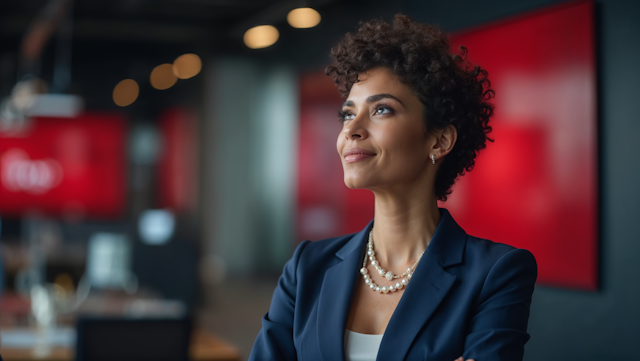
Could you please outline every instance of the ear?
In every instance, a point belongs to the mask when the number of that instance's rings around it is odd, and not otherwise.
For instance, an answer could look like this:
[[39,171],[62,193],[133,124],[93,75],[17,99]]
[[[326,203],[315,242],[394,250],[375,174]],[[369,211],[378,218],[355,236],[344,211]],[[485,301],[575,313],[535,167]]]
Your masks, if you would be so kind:
[[454,125],[449,125],[436,133],[435,142],[432,149],[436,159],[440,159],[450,153],[454,146],[457,140],[457,130]]

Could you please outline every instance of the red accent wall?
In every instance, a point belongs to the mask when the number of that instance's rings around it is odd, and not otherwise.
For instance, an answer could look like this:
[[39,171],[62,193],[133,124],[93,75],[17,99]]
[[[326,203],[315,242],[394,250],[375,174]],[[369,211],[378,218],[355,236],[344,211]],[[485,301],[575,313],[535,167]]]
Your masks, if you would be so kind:
[[162,136],[162,150],[159,162],[158,172],[159,186],[159,207],[168,208],[178,212],[191,211],[195,209],[198,194],[196,181],[197,165],[197,155],[196,116],[194,112],[186,108],[177,107],[164,110],[161,115],[160,122],[160,129]]
[[452,48],[463,45],[469,49],[468,59],[486,69],[496,93],[492,136],[496,139],[477,157],[477,168],[460,179],[449,201],[444,204],[468,233],[529,250],[535,254],[539,268],[539,283],[592,290],[597,289],[597,232],[597,163],[596,82],[593,11],[593,1],[580,1],[546,9],[489,25],[452,34]]
[[125,173],[125,122],[120,116],[107,114],[85,114],[75,118],[35,118],[28,129],[18,134],[0,134],[0,214],[5,215],[19,216],[27,212],[84,217],[111,218],[121,216],[124,206],[124,197],[126,184]]

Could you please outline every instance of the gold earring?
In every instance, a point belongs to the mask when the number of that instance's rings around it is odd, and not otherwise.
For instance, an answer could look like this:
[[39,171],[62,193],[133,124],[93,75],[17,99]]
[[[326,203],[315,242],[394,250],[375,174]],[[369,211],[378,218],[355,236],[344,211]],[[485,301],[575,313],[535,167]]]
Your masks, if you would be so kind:
[[433,153],[431,156],[432,164],[436,165],[435,156]]

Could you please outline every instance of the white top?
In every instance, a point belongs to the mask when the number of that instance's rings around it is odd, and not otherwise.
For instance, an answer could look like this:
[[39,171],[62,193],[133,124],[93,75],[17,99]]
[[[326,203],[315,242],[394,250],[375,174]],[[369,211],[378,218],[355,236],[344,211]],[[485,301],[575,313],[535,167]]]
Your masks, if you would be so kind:
[[375,361],[377,357],[378,352],[383,335],[365,334],[355,332],[345,329],[344,341],[345,357],[345,361]]

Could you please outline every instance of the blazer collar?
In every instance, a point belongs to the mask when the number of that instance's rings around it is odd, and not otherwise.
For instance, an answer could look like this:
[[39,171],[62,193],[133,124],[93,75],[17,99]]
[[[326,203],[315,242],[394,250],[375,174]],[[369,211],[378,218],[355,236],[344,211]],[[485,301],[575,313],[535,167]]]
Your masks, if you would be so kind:
[[357,233],[341,248],[334,254],[342,260],[345,260],[349,255],[355,251],[360,250],[362,246],[368,242],[368,235],[374,223],[374,220],[371,220],[365,228],[361,231]]
[[372,220],[361,232],[357,233],[335,254],[339,261],[327,270],[324,277],[319,297],[317,318],[318,326],[318,342],[322,359],[326,361],[344,361],[344,334],[349,311],[356,282],[360,275],[359,270],[362,266],[365,248],[368,238],[368,233],[373,225]]
[[433,256],[443,268],[453,265],[461,263],[463,260],[467,234],[455,221],[447,209],[439,208],[441,219],[431,240],[427,248],[427,252]]
[[[378,360],[403,359],[417,334],[424,326],[454,284],[456,277],[443,269],[462,262],[466,240],[466,233],[454,220],[446,209],[440,208],[441,219],[424,256],[414,272],[413,276],[389,322],[381,343],[378,355]],[[356,234],[334,255],[341,260],[326,271],[320,294],[318,308],[318,342],[323,360],[344,361],[344,333],[356,281],[360,278],[359,269],[361,268],[369,232],[374,224],[372,220],[363,230]]]

